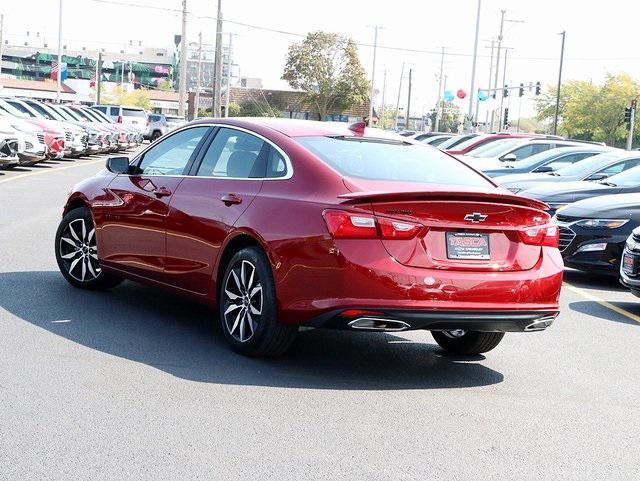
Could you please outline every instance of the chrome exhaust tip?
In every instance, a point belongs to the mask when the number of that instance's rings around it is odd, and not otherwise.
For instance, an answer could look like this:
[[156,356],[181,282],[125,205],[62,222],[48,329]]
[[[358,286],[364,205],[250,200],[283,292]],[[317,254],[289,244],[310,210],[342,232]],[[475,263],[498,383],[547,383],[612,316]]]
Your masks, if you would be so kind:
[[555,319],[555,316],[546,316],[548,317],[543,317],[530,324],[526,326],[524,330],[527,332],[534,331],[540,331],[544,330],[548,327],[551,326]]
[[353,329],[359,330],[380,331],[402,331],[410,328],[409,324],[400,320],[363,317],[349,322],[348,326]]

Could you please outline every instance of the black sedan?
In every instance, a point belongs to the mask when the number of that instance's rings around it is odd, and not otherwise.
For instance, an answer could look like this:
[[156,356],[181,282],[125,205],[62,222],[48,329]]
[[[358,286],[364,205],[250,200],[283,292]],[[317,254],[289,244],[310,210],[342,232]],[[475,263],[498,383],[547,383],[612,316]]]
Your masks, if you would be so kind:
[[640,225],[640,194],[621,194],[591,198],[574,203],[560,210],[555,217],[560,229],[560,249],[566,266],[582,270],[618,276],[623,249],[628,237],[634,228]]
[[592,147],[563,147],[540,152],[522,160],[518,161],[507,161],[503,162],[504,165],[498,168],[483,170],[484,174],[490,177],[495,177],[512,174],[535,173],[544,173],[553,172],[591,156],[605,152],[608,149],[600,147],[594,146]]
[[640,193],[640,166],[638,166],[607,178],[606,180],[596,181],[583,181],[548,184],[542,184],[520,192],[520,195],[534,199],[541,200],[550,206],[549,212],[552,216],[557,210],[574,202],[599,196],[632,193]]
[[635,296],[640,297],[640,227],[636,227],[628,238],[623,252],[623,256],[620,268],[620,281],[624,286],[628,287]]
[[516,174],[497,177],[495,181],[515,194],[540,184],[551,183],[560,183],[585,180],[601,180],[636,166],[640,165],[640,152],[630,152],[619,150],[614,150],[587,158],[553,172],[545,173]]

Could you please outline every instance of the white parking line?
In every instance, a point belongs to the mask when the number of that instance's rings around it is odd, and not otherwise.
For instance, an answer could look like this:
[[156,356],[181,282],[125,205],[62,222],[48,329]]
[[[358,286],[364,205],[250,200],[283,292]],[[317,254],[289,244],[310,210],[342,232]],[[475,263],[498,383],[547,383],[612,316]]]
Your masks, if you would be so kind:
[[0,180],[0,184],[10,182],[21,178],[34,176],[47,173],[51,173],[69,169],[74,168],[90,165],[102,162],[105,162],[104,159],[100,159],[89,162],[84,162],[67,166],[55,168],[48,170],[36,171],[22,174],[11,177],[6,179]]
[[639,316],[628,311],[615,305],[596,296],[583,289],[579,288],[567,283],[564,283],[563,286],[567,289],[578,294],[607,308],[623,316],[640,324],[640,316]]

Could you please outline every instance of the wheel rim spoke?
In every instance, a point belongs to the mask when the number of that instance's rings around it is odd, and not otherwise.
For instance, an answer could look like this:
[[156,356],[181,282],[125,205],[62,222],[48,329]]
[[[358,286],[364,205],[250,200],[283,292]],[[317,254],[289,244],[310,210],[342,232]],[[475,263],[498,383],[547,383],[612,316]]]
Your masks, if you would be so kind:
[[61,240],[76,248],[78,247],[77,243],[73,241],[73,240],[66,237],[61,237]]
[[71,259],[73,258],[79,254],[79,251],[75,250],[77,251],[73,251],[67,254],[61,255],[61,258],[66,259]]
[[238,309],[242,307],[240,304],[232,304],[228,306],[224,313],[226,315],[233,311],[233,310]]

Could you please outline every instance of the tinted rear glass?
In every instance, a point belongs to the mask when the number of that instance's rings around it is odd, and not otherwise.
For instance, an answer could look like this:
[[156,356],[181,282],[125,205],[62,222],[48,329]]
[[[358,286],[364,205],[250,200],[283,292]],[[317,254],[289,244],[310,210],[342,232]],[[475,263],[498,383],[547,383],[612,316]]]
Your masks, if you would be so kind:
[[579,175],[583,173],[587,174],[593,170],[606,166],[608,162],[612,162],[625,156],[624,153],[617,153],[609,153],[597,155],[583,160],[566,167],[558,170],[555,174],[562,176],[568,176]]
[[147,117],[146,113],[142,110],[124,108],[122,110],[124,116],[141,117]]
[[314,136],[312,137],[298,137],[297,141],[326,163],[345,176],[377,180],[447,184],[488,187],[493,185],[478,173],[461,162],[429,146],[412,144],[400,141],[379,140],[356,137],[330,137]]

